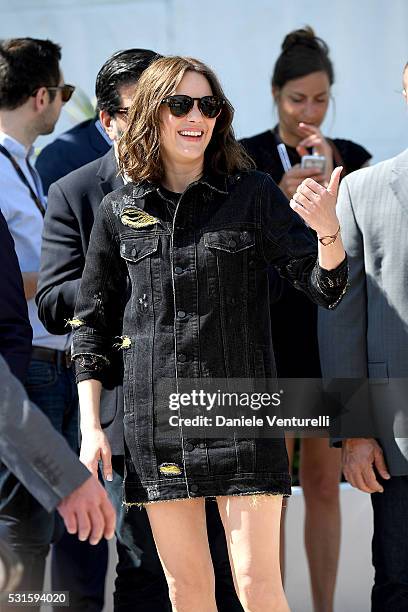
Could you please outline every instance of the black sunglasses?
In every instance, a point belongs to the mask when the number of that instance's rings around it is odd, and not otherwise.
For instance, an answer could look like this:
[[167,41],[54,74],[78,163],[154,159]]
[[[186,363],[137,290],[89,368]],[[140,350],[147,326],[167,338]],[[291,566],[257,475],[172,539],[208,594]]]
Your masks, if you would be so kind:
[[206,96],[199,98],[193,98],[187,95],[172,95],[162,100],[161,104],[167,104],[172,114],[177,117],[182,117],[188,114],[193,107],[195,101],[197,101],[200,112],[207,118],[216,118],[220,113],[225,102],[225,99],[215,96]]
[[[63,103],[64,103],[68,102],[71,98],[75,90],[75,86],[68,84],[62,84],[64,85],[54,86],[43,86],[49,91],[56,91],[61,90],[61,98]],[[36,95],[40,88],[38,88],[30,95],[34,96]]]

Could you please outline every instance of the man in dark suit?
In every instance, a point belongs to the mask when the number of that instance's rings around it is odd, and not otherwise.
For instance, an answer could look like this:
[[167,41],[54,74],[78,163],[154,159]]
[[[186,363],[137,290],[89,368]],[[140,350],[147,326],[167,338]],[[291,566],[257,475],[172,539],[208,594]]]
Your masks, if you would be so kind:
[[25,298],[22,277],[14,247],[14,243],[6,222],[0,211],[0,267],[2,271],[0,279],[0,353],[5,359],[13,374],[23,382],[27,372],[31,354],[32,329],[28,317],[27,303]]
[[[96,160],[54,183],[50,188],[43,240],[42,260],[37,300],[40,317],[47,329],[60,334],[65,333],[67,320],[72,319],[94,217],[104,196],[124,184],[118,173],[116,158],[117,143],[126,125],[126,112],[130,104],[136,84],[134,79],[123,80],[115,87],[115,63],[120,53],[107,62],[98,75],[96,90],[101,123],[114,144],[113,148],[99,160]],[[112,452],[113,481],[105,483],[117,511],[118,562],[115,598],[115,610],[128,611],[137,608],[144,612],[171,610],[166,581],[156,550],[146,512],[133,507],[125,511],[122,505],[123,460],[123,400],[121,382],[121,354],[118,350],[118,364],[111,371],[112,381],[102,390],[101,403],[101,421],[104,433],[108,439]],[[242,612],[232,581],[223,531],[216,504],[210,503],[207,510],[209,538],[215,568],[217,603],[220,612]],[[143,64],[140,59],[139,76]],[[122,57],[121,68],[126,63]],[[148,64],[152,56],[147,56]]]
[[36,161],[36,167],[41,177],[44,191],[46,195],[51,184],[67,174],[103,155],[111,148],[111,144],[104,133],[98,117],[96,117],[84,121],[62,134],[50,144],[43,148]]

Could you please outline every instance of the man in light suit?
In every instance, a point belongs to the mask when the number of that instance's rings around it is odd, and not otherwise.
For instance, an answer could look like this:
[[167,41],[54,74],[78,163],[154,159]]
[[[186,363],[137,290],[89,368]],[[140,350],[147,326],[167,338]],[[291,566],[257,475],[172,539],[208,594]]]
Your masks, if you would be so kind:
[[[338,309],[319,313],[319,332],[320,354],[324,378],[351,378],[368,379],[368,406],[356,402],[350,418],[356,420],[361,412],[368,407],[368,418],[358,434],[339,434],[342,439],[343,472],[353,486],[371,494],[374,514],[374,533],[372,545],[375,581],[372,593],[372,612],[406,612],[408,606],[408,321],[408,148],[397,157],[353,173],[342,181],[337,207],[345,249],[348,254],[350,269],[350,287]],[[408,92],[408,63],[403,76],[405,100]]]

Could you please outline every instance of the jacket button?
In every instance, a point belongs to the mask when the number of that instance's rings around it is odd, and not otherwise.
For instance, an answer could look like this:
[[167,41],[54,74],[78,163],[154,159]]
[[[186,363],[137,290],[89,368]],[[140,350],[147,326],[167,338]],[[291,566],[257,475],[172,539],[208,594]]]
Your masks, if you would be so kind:
[[135,248],[133,248],[131,252],[131,254],[134,258],[137,254],[137,252]]
[[178,357],[178,361],[183,363],[187,361],[187,356],[184,354],[179,354]]
[[194,451],[194,445],[192,443],[188,442],[187,442],[184,447],[186,451],[191,452],[193,449]]
[[175,274],[179,274],[183,273],[183,268],[182,268],[178,266],[174,268],[174,270]]
[[235,240],[234,239],[230,239],[229,241],[229,245],[231,248],[235,248],[237,244]]
[[194,494],[196,494],[198,492],[199,488],[200,487],[196,484],[191,484],[189,488],[190,488],[190,492]]
[[178,318],[182,318],[181,319],[186,317],[186,312],[181,310],[177,312],[177,313]]

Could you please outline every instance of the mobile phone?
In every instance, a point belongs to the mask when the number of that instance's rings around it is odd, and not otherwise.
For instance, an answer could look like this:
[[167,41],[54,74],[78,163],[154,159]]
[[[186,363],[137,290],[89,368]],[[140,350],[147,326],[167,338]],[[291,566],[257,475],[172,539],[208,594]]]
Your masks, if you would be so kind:
[[326,157],[319,155],[306,155],[301,157],[301,168],[309,169],[315,169],[319,170],[321,174],[324,174],[326,166]]

